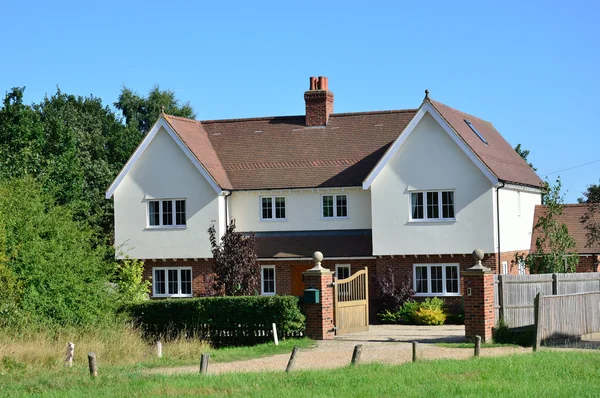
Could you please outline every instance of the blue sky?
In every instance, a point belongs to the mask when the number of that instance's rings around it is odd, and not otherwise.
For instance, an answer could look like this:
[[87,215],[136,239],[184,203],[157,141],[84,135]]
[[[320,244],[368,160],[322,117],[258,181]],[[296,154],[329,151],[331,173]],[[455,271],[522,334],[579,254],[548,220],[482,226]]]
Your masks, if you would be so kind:
[[548,173],[595,161],[599,162],[561,172],[568,202],[574,202],[588,184],[600,182],[600,129],[594,118],[600,106],[600,23],[600,5],[593,1],[409,2],[295,1],[252,2],[148,1],[79,1],[13,1],[0,4],[0,36],[3,40],[0,64],[0,89],[3,94],[13,86],[26,86],[26,102],[36,102],[55,92],[57,85],[68,94],[100,96],[107,105],[115,101],[123,85],[145,95],[153,85],[174,90],[181,101],[189,101],[200,119],[304,114],[303,92],[308,88],[308,76],[328,75],[330,88],[335,94],[335,112],[417,108],[427,87],[432,98],[492,122],[513,146],[519,143],[531,151],[530,159],[542,178]]

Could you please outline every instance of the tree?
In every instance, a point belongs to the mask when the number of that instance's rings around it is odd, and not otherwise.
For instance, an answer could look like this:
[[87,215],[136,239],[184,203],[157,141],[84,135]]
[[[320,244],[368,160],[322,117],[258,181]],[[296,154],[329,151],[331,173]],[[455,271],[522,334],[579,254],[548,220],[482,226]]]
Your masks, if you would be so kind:
[[0,226],[2,226],[3,262],[14,278],[7,273],[2,277],[14,286],[19,297],[19,309],[30,319],[45,324],[70,325],[93,324],[104,320],[114,314],[114,302],[108,283],[110,273],[114,266],[112,261],[106,260],[107,246],[95,245],[95,237],[91,228],[85,223],[74,221],[72,211],[64,206],[57,205],[51,195],[43,190],[40,184],[30,177],[0,181]]
[[215,282],[215,289],[220,292],[224,292],[224,294],[234,296],[255,294],[259,279],[260,272],[255,252],[255,239],[254,234],[244,235],[235,231],[235,220],[232,219],[219,243],[217,237],[217,233],[213,224],[208,230],[214,261],[213,271],[216,275]]
[[530,163],[529,163],[527,159],[530,153],[530,150],[523,149],[521,148],[521,144],[519,143],[514,149],[533,170],[533,171],[537,171],[537,168],[533,167],[534,166]]
[[194,119],[195,114],[191,106],[188,102],[182,104],[176,99],[174,91],[168,90],[161,90],[157,84],[150,91],[147,97],[142,97],[125,86],[122,89],[117,101],[113,105],[122,112],[127,125],[136,129],[140,132],[142,136],[147,133],[158,118],[164,105],[164,112],[171,115]]
[[600,247],[600,217],[596,217],[600,212],[600,184],[588,185],[587,191],[583,193],[584,197],[578,199],[578,202],[587,204],[587,208],[586,213],[582,216],[580,220],[584,225],[586,232],[586,239],[587,237],[586,247],[592,248],[596,247]]
[[127,258],[119,263],[116,262],[114,279],[117,286],[119,301],[125,302],[138,301],[148,299],[148,292],[151,285],[150,282],[143,277],[144,263],[140,260]]
[[574,272],[579,259],[577,254],[572,250],[576,244],[574,238],[570,235],[566,225],[557,219],[562,215],[564,206],[564,195],[561,194],[562,183],[560,177],[556,180],[556,184],[552,186],[546,181],[546,193],[544,202],[545,208],[545,212],[541,214],[534,228],[537,235],[534,252],[527,255],[516,254],[516,261],[519,263],[523,262],[529,269],[531,273],[545,273]]

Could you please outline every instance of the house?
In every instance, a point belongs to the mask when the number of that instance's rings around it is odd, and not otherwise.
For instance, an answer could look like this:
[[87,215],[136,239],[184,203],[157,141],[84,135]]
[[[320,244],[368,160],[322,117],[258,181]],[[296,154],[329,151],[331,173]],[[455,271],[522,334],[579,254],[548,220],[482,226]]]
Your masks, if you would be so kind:
[[374,288],[376,277],[391,266],[400,282],[410,283],[418,297],[443,296],[454,302],[461,297],[460,272],[474,264],[470,253],[477,247],[486,251],[485,265],[499,272],[519,272],[508,265],[516,252],[528,252],[535,206],[541,204],[541,180],[489,122],[457,110],[429,98],[428,92],[418,109],[339,113],[334,113],[334,94],[329,90],[327,77],[310,78],[310,89],[304,93],[306,115],[198,121],[162,114],[109,188],[105,197],[114,197],[116,245],[122,257],[126,255],[145,260],[146,275],[153,278],[153,297],[187,297],[206,294],[212,260],[207,230],[213,224],[221,235],[229,219],[235,219],[238,232],[256,232],[257,253],[261,267],[261,294],[303,294],[302,272],[313,266],[311,255],[317,249],[325,254],[324,266],[336,271],[339,279],[368,266],[371,284]]
[[[587,231],[585,227],[586,223],[582,223],[582,219],[588,212],[589,204],[567,204],[563,206],[562,214],[557,217],[557,221],[566,225],[570,235],[575,239],[575,247],[571,250],[579,255],[579,262],[576,268],[576,272],[600,272],[600,242],[595,242],[595,244],[588,245]],[[546,215],[546,207],[542,205],[535,206],[534,219],[534,226],[537,224],[540,217]],[[536,251],[536,241],[541,232],[534,230],[532,234],[530,253]],[[593,219],[594,222],[600,223],[600,215],[596,212]]]

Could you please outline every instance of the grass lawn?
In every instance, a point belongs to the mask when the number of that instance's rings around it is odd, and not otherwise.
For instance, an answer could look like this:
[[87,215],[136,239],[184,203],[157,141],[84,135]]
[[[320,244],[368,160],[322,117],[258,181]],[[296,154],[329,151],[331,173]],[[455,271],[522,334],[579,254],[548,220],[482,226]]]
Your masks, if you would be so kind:
[[181,375],[143,375],[137,367],[99,367],[100,376],[95,380],[90,378],[84,366],[58,370],[16,370],[0,375],[0,396],[35,396],[114,397],[118,396],[137,397],[193,396],[209,395],[219,397],[227,396],[276,397],[334,396],[343,397],[400,396],[432,397],[445,396],[520,396],[527,397],[540,396],[549,397],[600,396],[600,352],[543,351],[538,353],[491,358],[477,358],[462,361],[450,360],[410,363],[401,366],[375,364],[331,370],[266,373],[228,374],[219,376]]

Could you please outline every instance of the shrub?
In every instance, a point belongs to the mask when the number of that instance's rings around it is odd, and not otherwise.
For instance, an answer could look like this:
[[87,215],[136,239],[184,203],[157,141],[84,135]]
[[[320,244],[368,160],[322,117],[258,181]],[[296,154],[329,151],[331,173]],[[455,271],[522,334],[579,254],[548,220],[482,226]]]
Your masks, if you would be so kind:
[[399,312],[393,312],[389,310],[385,310],[382,312],[378,313],[378,316],[381,323],[386,324],[395,324],[399,322],[400,320]]
[[413,315],[420,307],[421,303],[412,300],[404,303],[398,312],[398,317],[400,322],[406,324],[414,324],[415,322]]
[[505,324],[503,320],[500,320],[497,325],[493,330],[493,341],[498,344],[516,344],[522,346],[530,346],[533,344],[534,332],[533,327],[510,328]]
[[429,308],[421,306],[418,310],[412,313],[412,318],[416,324],[421,325],[441,325],[445,322],[446,316],[445,312],[441,309],[437,308]]
[[400,282],[397,286],[394,274],[392,269],[388,268],[384,274],[377,276],[377,285],[380,292],[378,302],[378,307],[382,310],[387,310],[392,312],[397,311],[405,302],[409,300],[414,293],[411,287],[411,283],[408,278]]
[[118,299],[123,302],[139,301],[148,299],[148,291],[151,285],[150,281],[143,279],[144,262],[140,260],[127,258],[123,261],[115,264],[114,277],[117,287]]
[[148,337],[172,336],[186,333],[190,336],[206,339],[215,346],[242,345],[251,345],[272,340],[271,324],[276,323],[279,337],[283,338],[296,335],[304,331],[305,319],[298,306],[298,298],[294,296],[244,296],[242,297],[210,297],[190,299],[170,299],[128,304],[122,307],[122,311],[129,313],[136,324],[140,326]]

